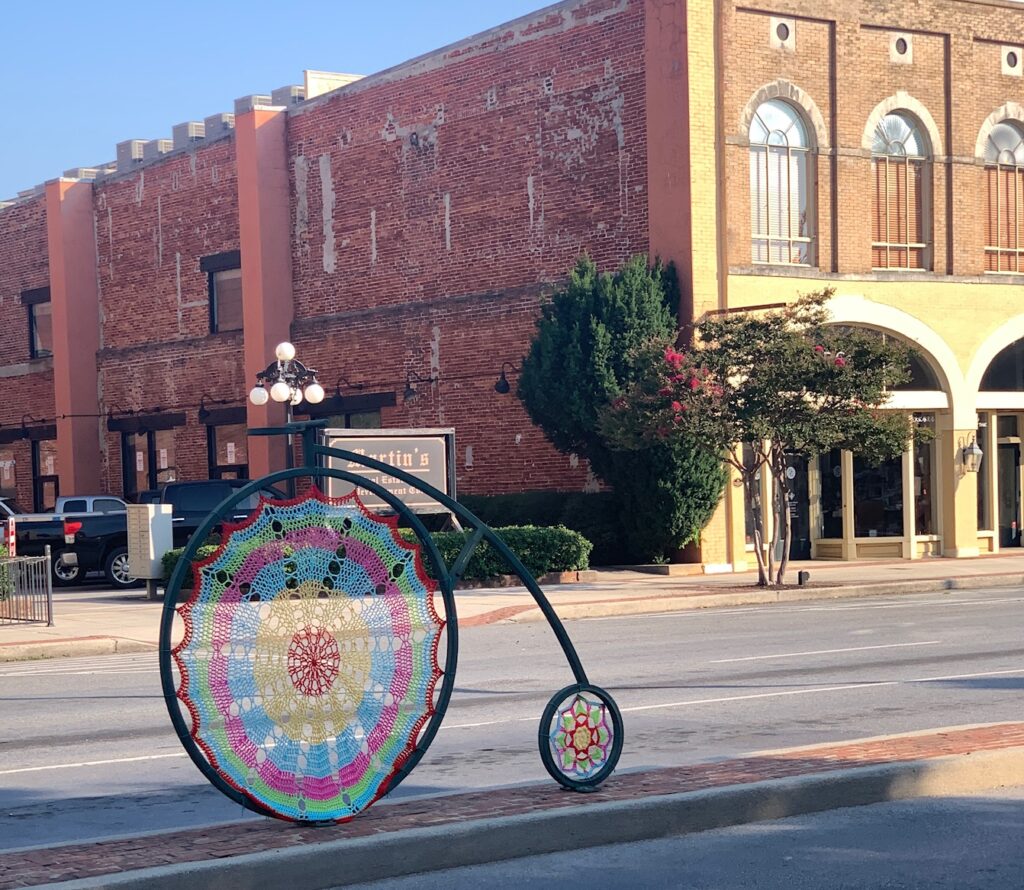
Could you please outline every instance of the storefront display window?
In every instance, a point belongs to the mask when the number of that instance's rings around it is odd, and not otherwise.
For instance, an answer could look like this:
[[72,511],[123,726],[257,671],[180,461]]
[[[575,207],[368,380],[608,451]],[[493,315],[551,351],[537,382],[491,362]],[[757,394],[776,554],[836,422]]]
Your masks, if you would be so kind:
[[247,428],[245,423],[208,426],[208,450],[210,478],[219,479],[248,479]]
[[15,456],[13,448],[5,447],[0,449],[0,497],[12,499],[16,498],[17,493]]
[[54,509],[59,492],[59,481],[57,461],[57,444],[55,440],[37,440],[32,442],[33,476],[33,509],[38,512],[44,512]]
[[[994,529],[991,506],[990,494],[991,488],[991,475],[993,463],[993,456],[986,453],[983,458],[977,477],[977,524],[979,531],[990,531]],[[987,432],[990,421],[990,414],[979,414],[979,423],[976,441],[980,443],[987,443]],[[985,445],[981,444],[984,451]]]
[[839,539],[843,537],[842,479],[842,452],[837,449],[819,456],[821,514],[822,538]]
[[896,457],[874,465],[855,455],[853,466],[855,537],[902,537],[904,532],[903,523],[904,492],[903,487],[902,457]]
[[938,535],[937,510],[937,485],[938,481],[934,445],[935,415],[920,415],[917,419],[917,427],[930,431],[931,437],[914,445],[914,480],[915,532],[919,535]]

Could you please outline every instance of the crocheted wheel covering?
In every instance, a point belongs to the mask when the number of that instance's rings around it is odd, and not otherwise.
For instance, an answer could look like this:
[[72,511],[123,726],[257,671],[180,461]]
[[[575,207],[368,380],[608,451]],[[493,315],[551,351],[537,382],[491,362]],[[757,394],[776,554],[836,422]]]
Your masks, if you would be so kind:
[[172,653],[181,676],[177,694],[191,716],[191,735],[212,766],[227,783],[281,818],[298,821],[345,821],[366,808],[387,790],[389,781],[415,750],[418,735],[434,711],[434,688],[442,673],[437,656],[443,622],[433,606],[434,584],[425,573],[419,547],[400,539],[396,519],[371,515],[355,494],[333,501],[314,489],[306,497],[288,502],[262,501],[244,523],[225,526],[221,545],[211,557],[193,565],[194,588],[190,599],[178,607],[185,635]]
[[602,700],[590,697],[583,693],[578,693],[560,705],[552,719],[549,741],[556,762],[563,773],[576,780],[590,779],[605,765],[614,740],[614,731],[607,706]]

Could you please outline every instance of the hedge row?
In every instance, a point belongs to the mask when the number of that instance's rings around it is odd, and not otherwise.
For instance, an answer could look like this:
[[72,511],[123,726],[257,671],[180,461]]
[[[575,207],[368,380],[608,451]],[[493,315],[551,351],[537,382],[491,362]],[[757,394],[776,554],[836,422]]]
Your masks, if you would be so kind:
[[[535,577],[551,572],[565,572],[588,569],[592,545],[583,535],[564,527],[512,526],[494,529],[510,549]],[[489,543],[481,542],[476,547],[462,576],[467,579],[484,579],[504,574],[513,574],[511,567]],[[438,532],[431,535],[446,565],[451,568],[472,532]],[[429,573],[433,574],[429,559],[424,552],[424,562]],[[415,540],[414,534],[406,529],[402,534],[408,540]]]
[[[509,547],[536,577],[551,572],[586,570],[592,545],[583,535],[563,527],[540,527],[526,526],[495,529]],[[482,542],[477,546],[463,574],[466,579],[480,580],[511,572],[511,568],[488,543]],[[469,536],[469,532],[436,532],[431,535],[446,565],[451,567]],[[181,548],[167,552],[163,558],[164,578],[169,579],[185,548]],[[197,554],[197,560],[205,559],[215,551],[216,547],[207,545],[200,548]],[[424,552],[424,563],[431,574],[432,568],[429,559]],[[413,533],[407,530],[402,533],[409,540],[415,540]],[[185,586],[190,586],[192,579],[186,579]]]

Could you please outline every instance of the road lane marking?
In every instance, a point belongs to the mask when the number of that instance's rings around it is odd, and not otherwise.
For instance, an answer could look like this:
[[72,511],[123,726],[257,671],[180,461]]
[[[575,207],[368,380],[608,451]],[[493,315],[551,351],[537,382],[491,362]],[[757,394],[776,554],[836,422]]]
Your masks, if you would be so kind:
[[[1024,674],[1024,668],[1001,670],[886,681],[870,681],[861,683],[780,691],[669,702],[621,708],[622,713],[637,713],[678,708],[696,705],[726,703],[873,688],[877,688],[986,677],[1019,675]],[[0,776],[68,769],[75,769],[188,757],[185,751],[174,753],[59,764],[4,770],[0,770]],[[441,731],[460,729],[481,728],[519,722],[536,722],[536,715],[524,717],[456,724],[441,725]]]
[[787,691],[690,700],[624,708],[621,709],[623,713],[634,713],[654,710],[675,708],[694,705],[720,703],[821,693],[859,689],[871,687],[879,688],[887,686],[900,685],[900,681],[878,681],[827,687],[821,687]]
[[[993,676],[1024,674],[1024,668],[934,677],[910,678],[903,680],[875,681],[826,687],[814,687],[803,689],[689,700],[662,703],[621,708],[622,713],[633,713],[676,708],[694,705],[724,703],[832,692],[920,684],[932,682]],[[523,717],[500,720],[448,725],[442,724],[441,730],[475,728],[502,725],[507,723],[533,721],[536,717]]]
[[857,604],[835,604],[808,606],[780,603],[767,606],[740,606],[727,609],[710,607],[689,609],[684,611],[616,616],[595,617],[581,620],[592,621],[609,621],[640,618],[667,619],[710,617],[727,614],[746,615],[771,613],[786,614],[796,612],[831,612],[909,608],[934,605],[949,606],[986,606],[1024,602],[1024,598],[1018,597],[992,600],[965,600],[959,599],[915,600],[895,602],[888,601]]
[[0,770],[0,776],[64,769],[73,769],[126,763],[150,761],[184,757],[188,756],[185,751],[175,753],[110,759],[72,763],[56,764],[44,766],[21,768],[6,770]]
[[1022,670],[1014,669],[1012,670],[990,671],[956,675],[941,676],[915,679],[907,682],[921,683],[960,679],[969,679],[981,677],[1000,676],[1024,673]]
[[924,641],[911,643],[876,645],[870,646],[842,648],[767,655],[751,656],[738,658],[714,660],[707,663],[713,664],[723,664],[754,661],[817,655],[857,652],[886,649],[922,646],[935,645],[944,641]]

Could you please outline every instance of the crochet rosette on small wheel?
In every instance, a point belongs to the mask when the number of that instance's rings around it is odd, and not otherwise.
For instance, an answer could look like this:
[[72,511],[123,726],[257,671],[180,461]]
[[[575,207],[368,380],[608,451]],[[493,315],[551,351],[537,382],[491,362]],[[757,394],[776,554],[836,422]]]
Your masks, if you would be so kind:
[[191,716],[191,735],[211,765],[227,783],[275,815],[292,820],[333,822],[353,817],[387,791],[390,780],[414,752],[418,736],[434,712],[434,691],[439,677],[438,646],[444,623],[434,608],[434,583],[426,576],[418,547],[399,538],[396,520],[372,515],[354,495],[332,501],[314,489],[307,497],[286,503],[264,501],[243,524],[225,527],[222,544],[209,559],[193,564],[193,595],[177,609],[185,632],[173,655],[180,674],[178,696]]

